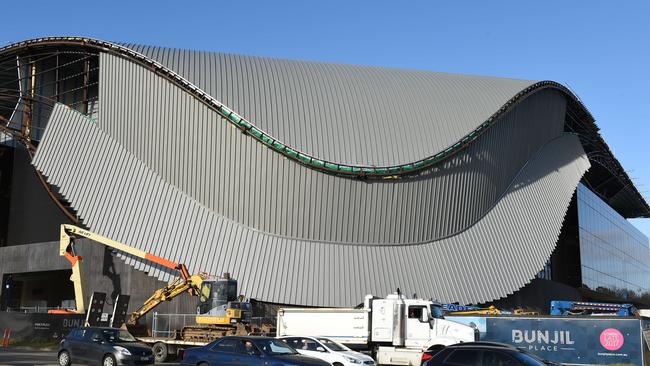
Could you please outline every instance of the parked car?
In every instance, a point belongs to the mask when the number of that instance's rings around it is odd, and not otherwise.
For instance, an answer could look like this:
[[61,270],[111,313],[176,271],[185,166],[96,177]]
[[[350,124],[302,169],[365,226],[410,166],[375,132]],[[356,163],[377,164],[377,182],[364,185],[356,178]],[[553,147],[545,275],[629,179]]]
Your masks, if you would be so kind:
[[275,338],[258,336],[226,336],[201,347],[185,349],[181,362],[181,366],[233,366],[237,365],[246,366],[273,365],[318,366],[331,366],[327,362],[301,354],[281,340]]
[[469,342],[448,346],[438,350],[426,351],[422,356],[421,366],[445,366],[449,365],[458,366],[559,366],[561,364],[541,359],[537,356],[512,346],[505,344],[490,342]]
[[120,329],[103,327],[84,327],[73,329],[60,343],[58,353],[59,366],[69,366],[73,363],[98,364],[105,366],[128,365],[154,365],[154,356],[150,347],[137,341],[128,331]]
[[357,366],[361,365],[372,366],[376,364],[370,356],[352,350],[347,347],[327,338],[322,337],[290,336],[280,338],[301,354],[321,359],[335,366]]

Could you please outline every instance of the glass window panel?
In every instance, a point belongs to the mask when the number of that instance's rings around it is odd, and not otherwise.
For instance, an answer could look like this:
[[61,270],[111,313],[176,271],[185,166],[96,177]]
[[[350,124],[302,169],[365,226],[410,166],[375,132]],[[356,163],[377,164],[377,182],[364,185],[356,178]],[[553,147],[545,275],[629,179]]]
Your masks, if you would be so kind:
[[578,216],[583,284],[593,289],[601,287],[619,291],[622,295],[627,289],[630,295],[641,296],[650,291],[650,244],[647,237],[583,185],[578,187]]

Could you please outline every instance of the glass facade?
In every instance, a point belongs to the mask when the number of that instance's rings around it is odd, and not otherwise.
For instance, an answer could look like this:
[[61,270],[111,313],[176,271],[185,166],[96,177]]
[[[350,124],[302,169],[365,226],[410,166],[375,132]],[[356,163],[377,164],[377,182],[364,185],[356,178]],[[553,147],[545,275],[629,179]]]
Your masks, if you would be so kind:
[[579,184],[577,192],[580,249],[582,280],[583,286],[595,291],[613,295],[624,300],[639,301],[650,304],[650,246],[649,239],[584,185]]

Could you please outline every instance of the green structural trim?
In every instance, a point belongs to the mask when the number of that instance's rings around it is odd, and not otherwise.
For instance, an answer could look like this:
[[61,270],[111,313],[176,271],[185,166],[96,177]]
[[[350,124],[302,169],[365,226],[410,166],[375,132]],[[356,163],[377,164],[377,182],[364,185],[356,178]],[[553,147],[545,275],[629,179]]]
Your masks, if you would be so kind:
[[288,158],[315,169],[337,174],[368,178],[376,177],[381,178],[398,178],[403,175],[415,174],[444,160],[457,153],[479,137],[486,129],[496,122],[498,116],[504,113],[519,100],[542,87],[557,87],[561,85],[551,81],[542,81],[528,87],[516,95],[486,121],[451,146],[434,155],[414,162],[389,166],[353,166],[327,161],[289,147],[255,126],[250,122],[227,107],[221,104],[216,107],[216,111],[229,122],[266,146]]

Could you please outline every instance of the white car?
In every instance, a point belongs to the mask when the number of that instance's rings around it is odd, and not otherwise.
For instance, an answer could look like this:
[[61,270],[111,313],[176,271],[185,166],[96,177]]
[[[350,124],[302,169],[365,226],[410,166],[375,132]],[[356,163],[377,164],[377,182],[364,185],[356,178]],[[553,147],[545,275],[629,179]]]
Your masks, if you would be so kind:
[[280,337],[280,338],[301,354],[323,360],[335,366],[374,366],[375,362],[370,356],[354,351],[343,345],[327,338],[321,337],[294,336]]

